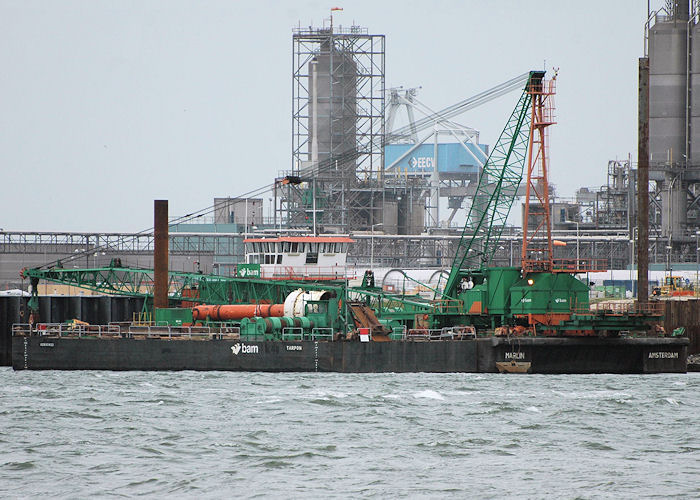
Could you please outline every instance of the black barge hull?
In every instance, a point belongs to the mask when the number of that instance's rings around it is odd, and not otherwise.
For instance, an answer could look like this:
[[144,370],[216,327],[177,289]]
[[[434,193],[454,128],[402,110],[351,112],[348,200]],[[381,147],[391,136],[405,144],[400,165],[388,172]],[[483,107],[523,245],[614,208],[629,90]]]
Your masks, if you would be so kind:
[[82,338],[38,336],[12,336],[12,365],[15,370],[120,370],[171,371],[182,370],[369,373],[376,372],[444,372],[497,373],[496,362],[509,361],[531,362],[531,373],[561,374],[574,373],[686,373],[688,338],[525,338],[509,339],[496,337],[454,341],[339,342],[310,341],[288,342],[279,341],[253,342],[233,340],[200,340]]

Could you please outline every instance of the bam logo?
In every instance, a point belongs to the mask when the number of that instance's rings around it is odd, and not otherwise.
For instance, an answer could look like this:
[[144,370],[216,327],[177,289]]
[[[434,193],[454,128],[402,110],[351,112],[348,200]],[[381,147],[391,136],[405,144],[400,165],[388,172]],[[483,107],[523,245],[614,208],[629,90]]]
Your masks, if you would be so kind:
[[238,355],[239,353],[248,354],[246,353],[257,354],[259,351],[259,347],[256,345],[248,345],[237,343],[231,346],[231,350],[234,355]]

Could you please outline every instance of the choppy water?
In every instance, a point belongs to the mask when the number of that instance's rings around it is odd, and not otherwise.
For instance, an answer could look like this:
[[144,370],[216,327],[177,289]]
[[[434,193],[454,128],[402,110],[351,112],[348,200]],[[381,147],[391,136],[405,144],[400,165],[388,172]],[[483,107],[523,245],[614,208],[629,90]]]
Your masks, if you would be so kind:
[[69,498],[132,496],[211,498],[244,497],[408,497],[413,498],[536,497],[581,498],[700,497],[700,378],[699,374],[643,376],[522,376],[462,374],[321,374],[86,372],[17,372],[0,368],[0,498],[47,496]]

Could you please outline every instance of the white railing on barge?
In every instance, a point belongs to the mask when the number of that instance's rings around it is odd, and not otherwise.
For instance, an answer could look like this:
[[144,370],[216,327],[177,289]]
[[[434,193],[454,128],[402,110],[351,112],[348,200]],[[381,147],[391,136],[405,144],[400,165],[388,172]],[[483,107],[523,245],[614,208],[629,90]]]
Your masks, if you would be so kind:
[[85,336],[110,337],[121,336],[121,329],[118,324],[98,325],[74,325],[62,323],[39,323],[35,324],[23,323],[17,323],[12,326],[12,334],[18,334],[36,336],[42,336],[75,337],[81,338]]
[[19,323],[12,326],[13,335],[42,336],[73,338],[93,337],[102,338],[158,338],[179,339],[183,338],[192,339],[217,339],[240,336],[240,328],[232,326],[214,327],[179,326],[159,325],[143,325],[139,326],[131,325],[126,326],[118,323],[111,323],[107,325],[73,325],[61,323],[40,323],[32,325],[27,323]]
[[352,280],[357,278],[358,273],[356,267],[342,266],[322,266],[308,265],[294,266],[284,265],[260,264],[260,278],[272,280]]
[[446,327],[439,329],[409,329],[406,336],[406,340],[421,341],[459,340],[476,339],[476,330],[470,326],[457,326],[453,327]]

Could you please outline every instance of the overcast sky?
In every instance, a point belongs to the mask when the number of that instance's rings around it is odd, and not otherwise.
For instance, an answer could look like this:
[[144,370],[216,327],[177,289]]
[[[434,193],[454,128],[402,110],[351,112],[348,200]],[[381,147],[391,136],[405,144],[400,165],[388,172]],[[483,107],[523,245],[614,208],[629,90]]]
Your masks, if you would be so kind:
[[[278,172],[291,167],[291,125],[292,27],[322,24],[333,5],[345,8],[335,15],[335,24],[367,26],[371,33],[386,35],[386,86],[421,86],[419,99],[435,109],[445,107],[531,69],[558,67],[557,124],[551,131],[551,179],[560,195],[572,196],[578,187],[604,185],[608,159],[636,157],[637,62],[643,51],[643,28],[648,3],[644,0],[439,1],[431,0],[369,1],[200,1],[0,0],[0,164],[2,169],[0,227],[9,230],[46,231],[137,231],[152,226],[153,199],[169,199],[171,215],[180,215],[211,206],[214,197],[236,196],[271,182]],[[481,141],[493,145],[518,98],[515,93],[458,118],[460,122],[481,131]]]

